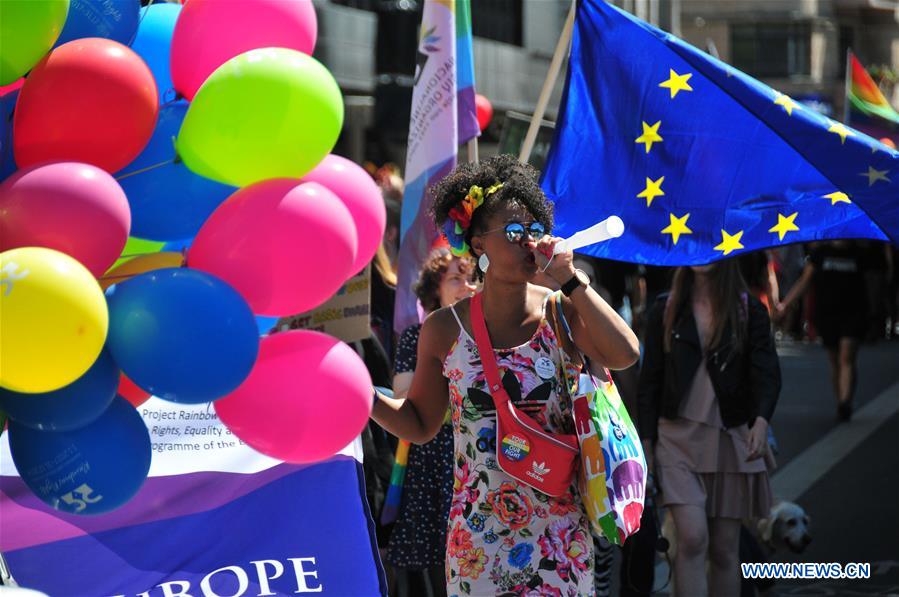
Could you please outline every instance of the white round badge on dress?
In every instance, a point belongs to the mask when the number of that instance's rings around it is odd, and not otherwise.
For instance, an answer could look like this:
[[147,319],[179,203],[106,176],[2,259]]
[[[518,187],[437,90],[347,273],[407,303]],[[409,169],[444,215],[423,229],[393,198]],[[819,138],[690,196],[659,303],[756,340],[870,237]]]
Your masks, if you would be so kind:
[[539,376],[544,379],[550,379],[554,377],[556,368],[552,360],[546,357],[540,357],[535,364],[535,369]]

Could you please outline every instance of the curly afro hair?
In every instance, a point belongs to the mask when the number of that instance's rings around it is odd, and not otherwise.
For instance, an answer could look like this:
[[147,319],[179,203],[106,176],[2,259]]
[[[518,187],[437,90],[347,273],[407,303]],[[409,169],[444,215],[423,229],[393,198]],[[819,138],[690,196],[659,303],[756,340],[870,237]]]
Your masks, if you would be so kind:
[[[520,163],[514,155],[501,154],[477,163],[466,163],[460,165],[438,183],[430,188],[433,201],[431,212],[438,229],[442,229],[450,211],[463,200],[474,184],[486,189],[498,182],[503,182],[503,187],[485,198],[484,202],[473,214],[471,224],[464,237],[470,248],[472,235],[484,231],[487,220],[504,207],[511,205],[523,207],[551,233],[553,225],[553,207],[538,184],[538,171],[529,165]],[[473,251],[469,249],[472,257],[477,258]]]

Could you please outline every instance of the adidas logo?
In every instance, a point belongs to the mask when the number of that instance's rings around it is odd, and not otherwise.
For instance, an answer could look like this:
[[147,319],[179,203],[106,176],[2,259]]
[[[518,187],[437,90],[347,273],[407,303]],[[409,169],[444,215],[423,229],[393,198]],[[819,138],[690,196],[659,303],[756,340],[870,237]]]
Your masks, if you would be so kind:
[[547,468],[544,462],[537,463],[535,460],[532,464],[532,471],[525,471],[526,476],[530,477],[541,483],[544,481],[544,476],[550,473],[551,469]]

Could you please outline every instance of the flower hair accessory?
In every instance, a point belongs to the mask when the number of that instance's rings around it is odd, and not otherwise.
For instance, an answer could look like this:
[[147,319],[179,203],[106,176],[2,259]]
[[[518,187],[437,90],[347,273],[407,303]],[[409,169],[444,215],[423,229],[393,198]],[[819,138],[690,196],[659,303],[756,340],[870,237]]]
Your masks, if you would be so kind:
[[477,185],[472,185],[464,199],[449,211],[447,219],[443,226],[445,235],[449,243],[452,254],[458,256],[463,256],[470,250],[466,240],[466,233],[470,227],[474,211],[484,203],[485,199],[503,187],[503,183],[499,182],[485,189]]

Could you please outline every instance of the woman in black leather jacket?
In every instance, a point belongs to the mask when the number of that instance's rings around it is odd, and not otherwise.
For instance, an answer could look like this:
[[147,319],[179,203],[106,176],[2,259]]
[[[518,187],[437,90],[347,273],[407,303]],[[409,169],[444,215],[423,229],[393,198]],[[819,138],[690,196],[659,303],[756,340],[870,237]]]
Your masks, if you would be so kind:
[[[639,422],[648,464],[657,473],[663,504],[671,509],[677,533],[677,557],[674,574],[677,587],[691,595],[739,595],[738,548],[740,519],[763,517],[770,510],[771,494],[766,462],[767,430],[781,388],[780,370],[767,311],[747,290],[735,260],[727,260],[712,265],[677,269],[670,294],[660,296],[648,315],[644,359],[639,388]],[[706,579],[706,559],[711,565]]]

